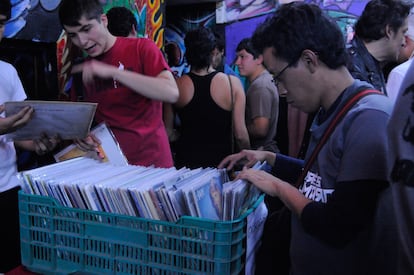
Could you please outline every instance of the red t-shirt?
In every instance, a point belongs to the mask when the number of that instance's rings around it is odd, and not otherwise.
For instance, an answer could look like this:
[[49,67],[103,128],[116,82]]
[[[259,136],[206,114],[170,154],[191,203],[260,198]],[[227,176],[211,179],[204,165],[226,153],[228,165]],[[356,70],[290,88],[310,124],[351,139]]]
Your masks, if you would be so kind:
[[[140,95],[112,79],[96,79],[92,85],[84,88],[84,101],[98,103],[95,119],[97,123],[105,121],[112,130],[128,160],[130,164],[146,166],[154,165],[156,167],[172,167],[173,163],[169,144],[162,117],[162,102],[150,99]],[[96,58],[96,60],[148,76],[156,76],[164,70],[170,70],[160,50],[151,40],[142,38],[128,38],[118,37],[113,47],[107,52]],[[73,90],[71,96],[76,96]]]

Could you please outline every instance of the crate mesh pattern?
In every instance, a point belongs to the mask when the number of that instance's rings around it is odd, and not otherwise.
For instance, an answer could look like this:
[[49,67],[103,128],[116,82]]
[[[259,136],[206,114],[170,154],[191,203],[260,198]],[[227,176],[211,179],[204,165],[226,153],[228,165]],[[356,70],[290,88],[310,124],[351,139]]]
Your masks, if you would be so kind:
[[190,274],[239,274],[243,272],[245,258],[247,217],[259,202],[235,221],[215,221],[192,217],[182,217],[175,223],[80,209],[64,207],[52,198],[43,196],[26,194],[20,191],[19,196],[21,246],[22,254],[22,264],[32,271],[44,274],[129,274],[137,275],[148,274],[175,274],[179,275]]

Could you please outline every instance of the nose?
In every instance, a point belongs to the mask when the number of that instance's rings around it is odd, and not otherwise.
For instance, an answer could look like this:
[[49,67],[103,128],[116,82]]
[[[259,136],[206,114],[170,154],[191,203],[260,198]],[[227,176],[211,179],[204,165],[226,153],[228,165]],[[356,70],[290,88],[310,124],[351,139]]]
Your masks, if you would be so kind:
[[87,45],[88,39],[87,35],[80,33],[82,34],[78,34],[78,39],[80,46],[84,47],[85,46]]
[[402,40],[401,48],[402,46],[403,48],[406,47],[407,43],[407,41],[408,37],[405,35]]
[[240,57],[236,57],[235,64],[235,65],[239,66],[240,64]]

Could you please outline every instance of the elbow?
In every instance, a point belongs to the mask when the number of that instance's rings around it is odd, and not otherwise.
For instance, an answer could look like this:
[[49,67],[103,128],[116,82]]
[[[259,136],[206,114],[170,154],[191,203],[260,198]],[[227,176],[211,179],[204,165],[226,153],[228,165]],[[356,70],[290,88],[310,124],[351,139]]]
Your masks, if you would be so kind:
[[177,102],[179,97],[179,91],[176,85],[175,87],[171,87],[169,94],[169,96],[165,102],[173,104]]

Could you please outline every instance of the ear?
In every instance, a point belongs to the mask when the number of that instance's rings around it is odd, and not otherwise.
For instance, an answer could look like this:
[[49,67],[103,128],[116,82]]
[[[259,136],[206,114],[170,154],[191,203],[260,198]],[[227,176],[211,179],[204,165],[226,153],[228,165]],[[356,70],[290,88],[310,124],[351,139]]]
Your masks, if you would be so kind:
[[310,50],[307,49],[303,51],[300,59],[301,59],[304,65],[311,73],[315,72],[317,68],[319,65],[319,61],[318,57],[316,53]]
[[257,63],[260,64],[265,65],[263,63],[264,61],[262,53],[261,55],[260,53],[256,59]]
[[392,38],[394,34],[394,32],[392,28],[391,29],[390,25],[387,24],[385,27],[384,32],[384,36],[387,40]]
[[101,14],[100,18],[103,25],[106,27],[108,26],[108,19],[106,15],[107,14]]
[[130,35],[133,37],[137,37],[138,35],[138,33],[135,27],[133,25],[130,33]]

